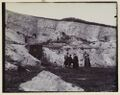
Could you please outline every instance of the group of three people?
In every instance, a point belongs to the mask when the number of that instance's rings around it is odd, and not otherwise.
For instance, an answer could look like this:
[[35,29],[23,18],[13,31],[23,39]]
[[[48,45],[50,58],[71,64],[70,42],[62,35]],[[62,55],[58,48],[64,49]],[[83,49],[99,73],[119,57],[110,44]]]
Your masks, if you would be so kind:
[[[66,57],[65,55],[65,59],[64,63],[65,67],[71,67],[72,66],[74,68],[78,68],[79,66],[78,56],[75,54],[73,55],[73,59],[71,55],[72,54],[67,53]],[[84,66],[87,67],[91,67],[89,55],[87,52],[84,52],[83,54],[84,62]]]
[[78,68],[79,67],[78,58],[76,54],[73,55],[73,59],[72,56],[72,55],[68,53],[67,54],[65,57],[65,59],[64,63],[65,67],[69,67],[73,66],[73,68]]

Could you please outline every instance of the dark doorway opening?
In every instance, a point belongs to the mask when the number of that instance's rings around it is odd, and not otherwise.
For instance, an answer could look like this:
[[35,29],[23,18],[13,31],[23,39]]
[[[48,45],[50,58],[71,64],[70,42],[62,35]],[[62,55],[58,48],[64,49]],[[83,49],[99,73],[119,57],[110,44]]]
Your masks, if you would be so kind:
[[29,53],[33,56],[40,60],[42,58],[43,54],[43,52],[42,45],[36,44],[34,45],[30,45],[29,48]]

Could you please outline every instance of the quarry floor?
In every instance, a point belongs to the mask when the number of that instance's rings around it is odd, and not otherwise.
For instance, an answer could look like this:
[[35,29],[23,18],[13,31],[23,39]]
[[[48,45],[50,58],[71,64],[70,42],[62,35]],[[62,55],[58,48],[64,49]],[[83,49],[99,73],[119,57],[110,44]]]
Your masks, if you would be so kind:
[[39,66],[35,67],[29,67],[31,66],[27,67],[32,72],[19,72],[19,73],[16,71],[6,71],[4,72],[3,81],[4,79],[3,90],[5,92],[22,92],[24,91],[19,91],[19,85],[22,83],[32,79],[35,76],[39,73],[44,70],[54,73],[56,75],[61,77],[64,81],[69,82],[77,86],[79,86],[85,90],[85,92],[100,92],[98,91],[110,92],[117,91],[117,77],[116,68],[96,68],[98,67],[89,68],[79,67],[78,69],[64,68],[59,67],[47,66],[44,68],[40,68]]

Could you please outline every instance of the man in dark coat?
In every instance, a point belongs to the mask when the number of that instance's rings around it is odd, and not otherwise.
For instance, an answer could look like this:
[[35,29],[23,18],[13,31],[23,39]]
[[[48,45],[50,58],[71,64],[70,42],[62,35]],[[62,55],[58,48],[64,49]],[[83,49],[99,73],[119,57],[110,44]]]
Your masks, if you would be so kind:
[[68,67],[71,67],[71,65],[73,62],[71,55],[71,53],[68,58]]
[[73,68],[78,68],[79,67],[78,58],[76,54],[74,54],[73,61]]
[[84,52],[83,57],[84,57],[84,61],[85,67],[91,67],[89,55],[87,52]]
[[68,67],[69,60],[68,59],[68,54],[70,53],[67,53],[64,57],[65,62],[64,60],[64,66],[67,67]]

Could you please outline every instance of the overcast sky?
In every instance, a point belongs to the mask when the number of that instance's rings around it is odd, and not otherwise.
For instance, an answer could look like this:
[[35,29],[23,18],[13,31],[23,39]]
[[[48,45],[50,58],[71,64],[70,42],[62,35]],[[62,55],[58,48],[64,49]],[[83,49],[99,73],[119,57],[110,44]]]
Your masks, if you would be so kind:
[[94,22],[110,25],[116,26],[116,18],[113,17],[116,15],[116,4],[114,3],[6,3],[6,9],[16,12],[30,15],[42,17],[53,18],[60,19],[68,17],[74,17],[89,21]]

